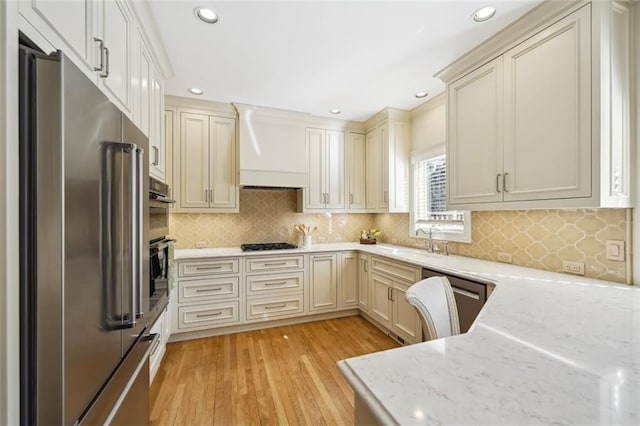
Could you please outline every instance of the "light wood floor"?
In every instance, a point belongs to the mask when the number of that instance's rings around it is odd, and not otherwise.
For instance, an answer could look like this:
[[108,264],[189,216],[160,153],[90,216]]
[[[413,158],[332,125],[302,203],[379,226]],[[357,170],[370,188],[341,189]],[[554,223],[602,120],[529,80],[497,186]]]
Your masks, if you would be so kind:
[[353,392],[336,367],[337,360],[400,346],[360,316],[344,318],[167,344],[167,352],[151,388],[151,424],[156,425],[176,424],[185,425],[211,424],[220,425],[276,424],[307,425],[337,425],[353,423]]

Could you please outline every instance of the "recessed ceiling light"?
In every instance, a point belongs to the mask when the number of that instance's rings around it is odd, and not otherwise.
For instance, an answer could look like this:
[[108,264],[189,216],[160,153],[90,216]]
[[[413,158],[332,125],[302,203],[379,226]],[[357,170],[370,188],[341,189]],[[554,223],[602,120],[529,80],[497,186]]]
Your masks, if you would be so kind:
[[341,110],[339,109],[332,109],[328,111],[332,114],[340,114],[341,112]]
[[472,16],[472,20],[476,22],[482,22],[486,21],[490,19],[495,15],[496,11],[495,7],[489,6],[485,6],[475,11]]
[[212,10],[208,8],[202,7],[197,7],[194,11],[197,18],[206,23],[211,24],[218,22],[218,15]]
[[190,88],[189,87],[188,92],[194,95],[202,95],[203,93],[204,92],[200,89],[193,87],[195,88]]
[[415,93],[415,97],[418,98],[423,98],[429,95],[428,94],[428,93],[424,91],[419,92]]

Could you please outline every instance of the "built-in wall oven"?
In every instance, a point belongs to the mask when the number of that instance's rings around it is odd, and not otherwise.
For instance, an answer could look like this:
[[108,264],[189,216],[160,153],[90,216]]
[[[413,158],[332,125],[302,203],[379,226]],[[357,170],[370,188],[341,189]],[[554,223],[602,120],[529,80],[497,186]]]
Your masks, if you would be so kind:
[[153,319],[157,318],[168,303],[169,289],[169,264],[170,244],[176,240],[168,239],[169,229],[169,215],[170,207],[176,202],[169,197],[169,186],[153,178],[150,178],[149,187],[149,234],[150,238],[149,249],[149,277],[150,313]]
[[156,241],[169,235],[169,214],[171,206],[176,202],[171,199],[169,194],[170,190],[168,185],[158,180],[151,177],[149,184],[149,237],[151,241]]

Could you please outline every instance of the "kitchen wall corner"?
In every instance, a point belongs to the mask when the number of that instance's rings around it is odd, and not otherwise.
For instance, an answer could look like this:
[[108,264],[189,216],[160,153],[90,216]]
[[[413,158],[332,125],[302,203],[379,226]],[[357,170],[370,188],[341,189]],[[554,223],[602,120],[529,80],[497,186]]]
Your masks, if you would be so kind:
[[[449,243],[449,253],[492,261],[496,261],[499,251],[513,254],[513,264],[561,273],[562,260],[581,262],[585,262],[585,276],[622,283],[629,282],[626,262],[610,261],[606,259],[605,246],[607,240],[624,240],[627,250],[632,250],[628,230],[632,226],[626,209],[577,209],[569,210],[491,211],[472,212],[472,244]],[[424,247],[425,240],[409,236],[409,214],[378,214],[374,225],[382,230],[381,242],[397,241],[397,244],[413,247]]]

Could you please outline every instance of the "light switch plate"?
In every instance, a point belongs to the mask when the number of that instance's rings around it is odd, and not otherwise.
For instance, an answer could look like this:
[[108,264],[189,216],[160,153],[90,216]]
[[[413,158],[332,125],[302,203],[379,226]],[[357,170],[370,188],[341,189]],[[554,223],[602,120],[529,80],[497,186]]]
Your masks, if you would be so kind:
[[625,245],[624,241],[618,240],[606,240],[606,259],[613,261],[625,261]]
[[512,264],[512,254],[504,252],[498,252],[498,261],[500,262]]
[[206,247],[206,241],[198,241],[195,243],[195,247],[201,249]]

